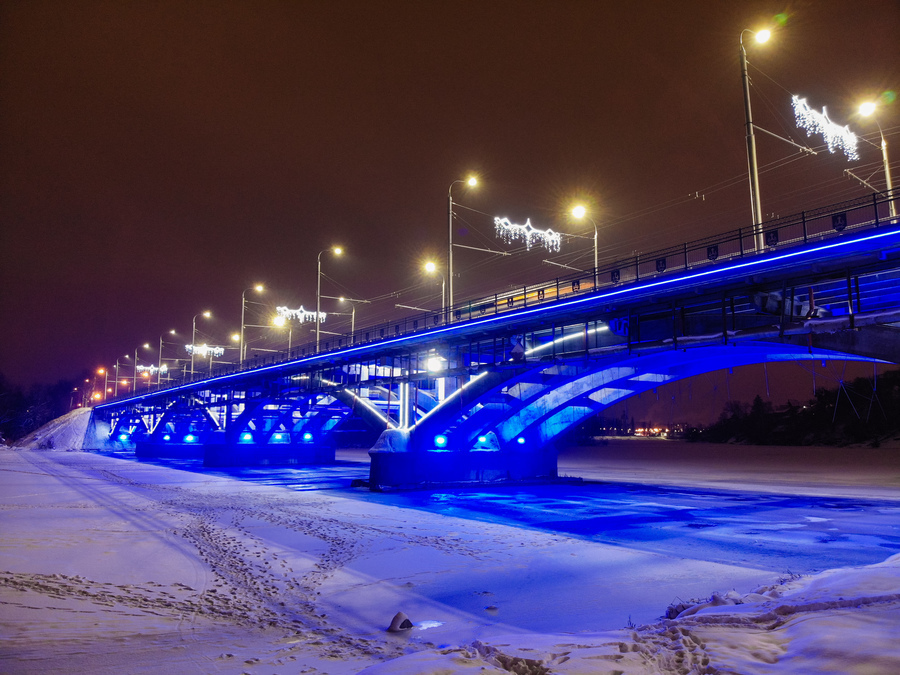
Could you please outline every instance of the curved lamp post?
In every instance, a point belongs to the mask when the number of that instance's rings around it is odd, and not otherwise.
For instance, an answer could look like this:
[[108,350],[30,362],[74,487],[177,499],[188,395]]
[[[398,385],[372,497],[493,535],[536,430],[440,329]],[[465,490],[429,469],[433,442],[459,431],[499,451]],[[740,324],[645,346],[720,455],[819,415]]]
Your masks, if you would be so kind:
[[[162,364],[163,338],[165,334],[164,334],[159,337],[160,342],[158,362],[157,381],[157,388],[160,389],[161,387],[161,378],[162,372],[161,368]],[[173,329],[166,333],[175,336],[177,332]]]
[[743,86],[748,163],[754,236],[757,251],[765,250],[762,231],[762,209],[759,191],[757,158],[755,138],[750,99],[750,84],[748,72],[748,62],[743,40],[744,33],[753,34],[759,43],[766,42],[771,36],[770,30],[753,31],[745,28],[740,35],[740,60]]
[[317,257],[317,291],[316,296],[317,300],[316,309],[316,328],[315,332],[316,338],[316,351],[318,354],[320,341],[320,317],[321,311],[320,307],[321,295],[321,255],[331,250],[335,256],[340,256],[343,252],[342,247],[336,246],[320,251]]
[[263,292],[264,288],[260,283],[251,288],[245,289],[242,293],[241,329],[240,333],[239,356],[239,366],[242,366],[245,356],[244,329],[245,331],[245,314],[246,300],[245,296],[247,291],[254,290],[259,293]]
[[471,187],[477,186],[478,182],[475,176],[468,177],[470,178],[453,181],[448,188],[448,218],[449,228],[448,263],[447,267],[449,280],[449,307],[452,308],[454,303],[453,284],[453,208],[452,189],[455,184],[460,183],[464,183]]
[[598,266],[598,231],[596,222],[592,217],[587,216],[587,212],[585,207],[581,205],[576,205],[571,212],[574,217],[578,219],[588,218],[592,224],[594,229],[593,243],[594,253],[594,264],[595,276]]
[[[874,119],[879,130],[881,141],[881,147],[886,184],[886,188],[889,195],[889,212],[892,219],[897,216],[895,201],[896,197],[893,192],[892,180],[888,155],[887,144],[884,136],[883,131],[876,117]],[[859,109],[860,114],[867,117],[873,115],[877,109],[877,104],[873,102],[866,102],[861,105]]]
[[191,380],[193,380],[194,374],[195,351],[196,341],[196,320],[198,316],[202,316],[206,318],[211,318],[211,311],[205,311],[201,313],[194,315],[192,322],[192,331],[191,354],[191,371],[190,369]]
[[[134,357],[133,372],[133,386],[132,393],[135,394],[137,389],[136,384],[136,380],[138,368],[138,351],[141,347],[146,349],[150,349],[149,343],[146,343],[135,349]],[[149,381],[148,386],[149,388]]]
[[[439,273],[441,281],[441,310],[446,322],[446,310],[447,310],[445,293],[446,279],[443,273]],[[435,263],[431,261],[425,262],[424,269],[427,274],[433,274],[437,272],[437,267]]]

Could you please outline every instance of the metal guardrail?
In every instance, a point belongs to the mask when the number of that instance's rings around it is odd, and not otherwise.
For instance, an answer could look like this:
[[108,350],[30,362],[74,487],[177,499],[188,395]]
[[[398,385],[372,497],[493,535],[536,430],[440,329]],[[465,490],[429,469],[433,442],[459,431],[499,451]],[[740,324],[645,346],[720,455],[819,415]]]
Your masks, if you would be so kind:
[[[900,202],[895,191],[876,193],[763,223],[761,227],[765,250],[756,250],[754,227],[746,227],[617,260],[594,269],[456,304],[444,311],[426,312],[410,315],[398,320],[379,323],[321,341],[320,354],[412,334],[424,333],[435,328],[554,302],[577,295],[633,284],[651,278],[695,269],[841,236],[845,232],[876,228],[887,223],[897,223],[898,219],[889,215],[891,202]],[[242,366],[224,366],[191,379],[173,380],[159,391],[238,372],[248,372],[259,368],[316,355],[315,344],[311,342],[261,359],[254,357]],[[149,393],[151,389],[110,400],[119,400]]]

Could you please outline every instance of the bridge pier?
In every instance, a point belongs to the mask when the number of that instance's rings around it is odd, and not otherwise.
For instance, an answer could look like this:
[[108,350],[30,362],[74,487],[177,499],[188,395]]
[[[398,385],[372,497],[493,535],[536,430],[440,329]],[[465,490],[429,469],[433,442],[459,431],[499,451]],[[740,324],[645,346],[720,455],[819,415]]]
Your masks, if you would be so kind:
[[482,443],[471,449],[411,449],[409,430],[391,430],[384,433],[370,452],[370,489],[377,491],[393,489],[411,489],[445,485],[552,480],[557,478],[557,449],[552,443],[539,446],[524,443],[499,449],[496,443]]
[[316,443],[298,442],[257,444],[230,441],[224,432],[212,433],[203,446],[203,465],[209,467],[283,466],[329,464],[335,462],[335,448],[333,444],[320,442]]
[[375,450],[370,450],[370,489],[374,490],[422,488],[441,485],[457,485],[504,482],[518,482],[538,480],[551,480],[557,478],[557,452],[554,446],[547,446],[533,450],[459,451],[448,451],[440,452],[426,451],[397,453]]

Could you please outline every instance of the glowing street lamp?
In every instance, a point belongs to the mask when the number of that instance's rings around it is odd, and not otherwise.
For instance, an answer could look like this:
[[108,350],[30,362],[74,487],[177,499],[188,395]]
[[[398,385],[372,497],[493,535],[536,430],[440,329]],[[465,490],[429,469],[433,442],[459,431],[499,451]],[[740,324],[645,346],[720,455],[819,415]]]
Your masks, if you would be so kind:
[[[876,118],[874,118],[879,130],[881,139],[881,146],[885,176],[887,192],[889,196],[889,212],[892,219],[897,216],[895,201],[896,197],[893,193],[892,181],[888,156],[887,145],[882,129]],[[874,115],[877,109],[877,104],[873,102],[865,102],[860,106],[859,111],[861,115],[866,117]]]
[[762,229],[762,211],[759,188],[757,156],[755,138],[750,99],[750,84],[748,72],[748,62],[743,40],[744,33],[749,33],[755,36],[756,42],[765,43],[771,36],[770,30],[753,31],[745,28],[740,35],[740,59],[743,87],[749,175],[751,198],[751,207],[755,240],[757,252],[764,250],[764,243]]
[[[445,289],[446,281],[445,277],[441,272],[440,276],[441,282],[441,305],[442,315],[446,315],[446,306]],[[437,267],[435,263],[431,261],[427,261],[424,266],[424,270],[429,274],[433,274],[437,272]]]
[[246,301],[245,296],[247,291],[254,290],[259,293],[263,292],[264,288],[260,283],[252,288],[246,289],[242,292],[241,330],[240,334],[239,357],[239,365],[242,365],[245,358],[244,332],[245,328],[245,313]]
[[[157,389],[161,388],[162,366],[163,338],[165,334],[164,334],[159,337],[160,342],[157,371]],[[173,329],[172,329],[166,333],[175,336],[177,332]]]
[[290,352],[292,345],[292,325],[288,323],[287,318],[283,315],[280,314],[273,317],[272,322],[276,327],[281,328],[288,326],[288,352]]
[[355,340],[355,319],[356,305],[361,303],[370,304],[371,301],[367,300],[348,298],[342,296],[338,298],[340,302],[344,303],[345,302],[349,304],[351,308],[351,328],[350,345],[354,344]]
[[[114,397],[117,397],[118,393],[119,375],[119,368],[120,366],[119,361],[121,357],[118,357],[115,366],[115,377],[116,379],[115,384]],[[130,358],[127,354],[123,356],[126,360]],[[123,385],[127,384],[127,381],[123,380],[122,383]]]
[[198,316],[202,316],[206,318],[211,318],[211,311],[205,311],[201,313],[194,315],[192,322],[192,329],[191,370],[190,369],[191,380],[193,380],[194,374],[195,350],[193,347],[196,343],[196,320]]
[[321,309],[320,305],[321,297],[321,255],[326,252],[330,251],[336,256],[340,256],[343,252],[341,247],[336,246],[320,251],[317,257],[317,283],[316,328],[315,332],[316,336],[316,352],[319,352],[320,337]]
[[453,282],[453,208],[452,189],[455,184],[460,183],[464,183],[470,187],[475,187],[478,183],[476,176],[471,176],[467,179],[453,181],[448,188],[448,216],[449,228],[448,263],[447,267],[449,280],[449,307],[452,308],[454,303]]
[[[337,300],[342,303],[348,303],[351,307],[351,331],[350,344],[354,344],[355,322],[355,311],[356,313],[355,304],[371,304],[371,301],[362,299],[349,298],[342,296],[334,296],[322,295],[321,298]],[[334,313],[337,314],[346,316],[346,313]]]
[[[134,355],[133,372],[133,386],[132,393],[136,393],[137,390],[136,385],[136,381],[138,369],[138,351],[140,348],[135,349]],[[142,347],[146,349],[150,349],[149,343],[145,343]]]
[[102,397],[105,401],[107,397],[108,385],[108,381],[109,373],[107,369],[103,367],[99,367],[96,374],[104,376],[104,392]]
[[571,212],[574,217],[578,219],[582,219],[586,217],[590,220],[593,226],[594,230],[593,244],[594,250],[594,266],[595,274],[598,267],[598,231],[596,222],[592,217],[588,216],[585,206],[579,204],[574,207]]

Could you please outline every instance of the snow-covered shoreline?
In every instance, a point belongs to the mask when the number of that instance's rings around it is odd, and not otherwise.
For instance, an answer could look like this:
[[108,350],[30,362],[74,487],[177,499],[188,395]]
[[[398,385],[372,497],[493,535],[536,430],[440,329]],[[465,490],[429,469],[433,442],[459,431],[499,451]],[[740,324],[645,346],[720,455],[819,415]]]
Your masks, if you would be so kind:
[[[0,452],[0,633],[0,671],[14,673],[121,672],[280,673],[504,673],[712,673],[891,672],[900,669],[900,650],[893,635],[900,622],[900,558],[778,582],[784,571],[663,555],[551,532],[408,509],[331,492],[299,492],[86,453],[19,450]],[[611,453],[604,461],[616,480],[680,481],[676,462],[649,463]],[[398,635],[385,631],[397,610],[409,615],[416,627]],[[894,464],[882,468],[879,491],[896,498]],[[721,464],[708,476],[692,476],[727,488],[728,471]],[[674,619],[656,619],[678,598],[686,610]],[[820,480],[813,487],[839,497],[844,489]],[[525,613],[549,629],[525,630]],[[845,481],[865,494],[864,479]],[[646,625],[625,627],[631,614]],[[715,599],[698,608],[690,598]]]

